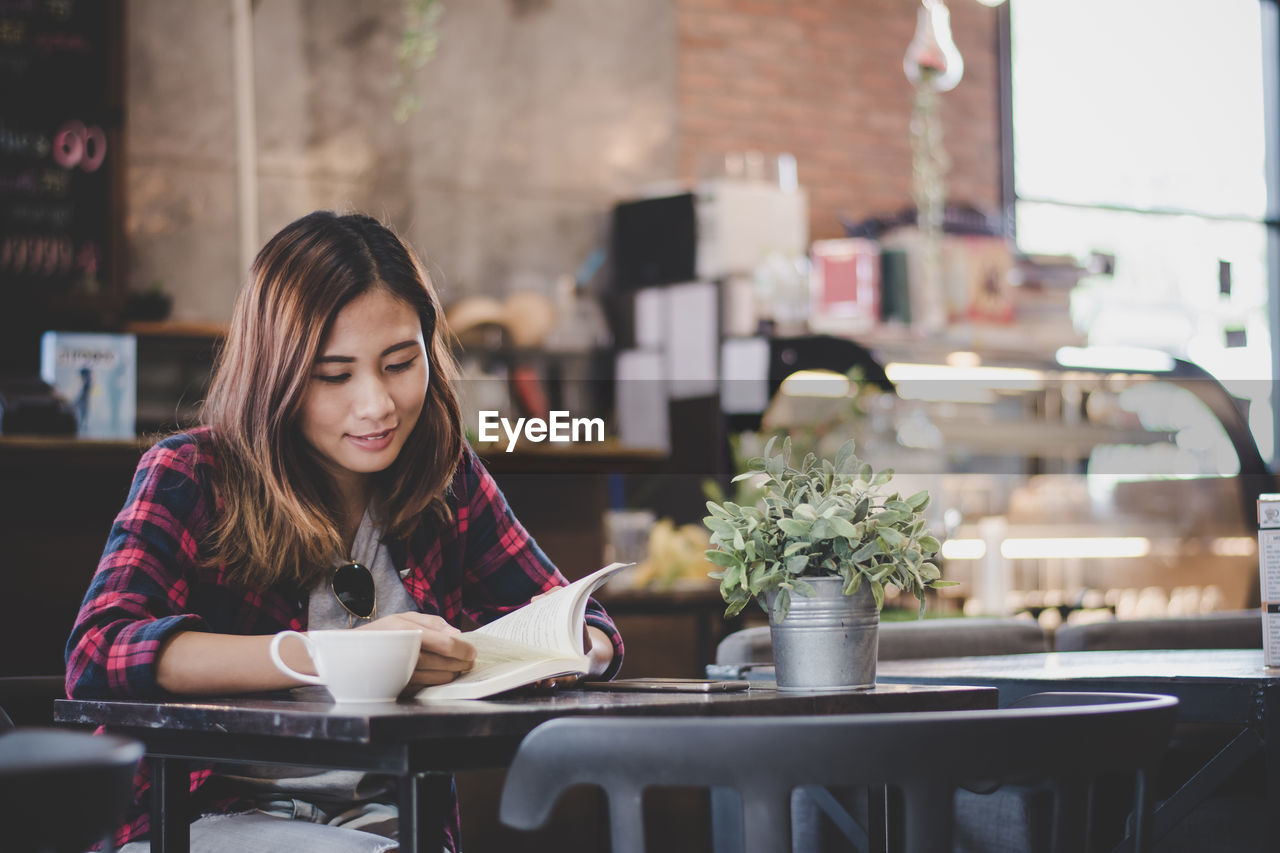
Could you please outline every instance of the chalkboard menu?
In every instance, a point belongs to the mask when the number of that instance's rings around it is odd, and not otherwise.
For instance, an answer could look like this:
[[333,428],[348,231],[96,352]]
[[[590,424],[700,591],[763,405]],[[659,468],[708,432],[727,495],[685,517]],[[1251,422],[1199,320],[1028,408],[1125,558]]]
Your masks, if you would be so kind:
[[120,135],[122,117],[120,75],[121,3],[102,0],[0,0],[0,312],[19,313],[30,319],[100,314],[116,302],[118,284]]

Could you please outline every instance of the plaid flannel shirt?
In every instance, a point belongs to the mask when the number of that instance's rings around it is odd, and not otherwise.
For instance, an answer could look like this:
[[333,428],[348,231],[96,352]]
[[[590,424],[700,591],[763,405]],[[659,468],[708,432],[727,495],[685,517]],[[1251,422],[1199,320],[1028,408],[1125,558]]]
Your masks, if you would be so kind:
[[[162,696],[156,680],[156,657],[164,642],[177,632],[195,630],[242,635],[273,634],[285,629],[306,630],[308,591],[285,583],[268,588],[230,582],[226,566],[210,566],[204,558],[217,506],[213,483],[217,459],[207,427],[168,437],[142,455],[125,506],[114,522],[102,558],[82,604],[66,650],[66,686],[68,697],[84,699]],[[499,487],[471,450],[467,447],[445,499],[455,519],[449,524],[426,518],[405,542],[388,542],[388,551],[409,593],[422,612],[436,614],[454,624],[462,614],[483,625],[525,603],[534,595],[568,583],[510,511]],[[135,803],[115,842],[119,844],[148,835],[150,820],[146,806],[150,780],[145,764],[135,778]],[[623,645],[615,626],[597,602],[591,600],[585,621],[611,637],[615,656],[606,677],[612,677],[621,665]],[[455,799],[445,830],[452,850],[457,848],[458,822]],[[193,793],[209,779],[209,767],[194,770],[189,787]],[[236,801],[221,801],[214,809],[234,810]]]

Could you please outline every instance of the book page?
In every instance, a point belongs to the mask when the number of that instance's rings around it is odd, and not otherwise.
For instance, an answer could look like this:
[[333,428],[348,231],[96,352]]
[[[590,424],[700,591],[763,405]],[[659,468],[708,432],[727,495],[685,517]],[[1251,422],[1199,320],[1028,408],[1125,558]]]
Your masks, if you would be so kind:
[[613,563],[567,586],[557,590],[465,635],[464,640],[476,634],[493,637],[544,650],[542,656],[577,658],[585,654],[582,637],[586,606],[589,595],[616,572],[633,564],[625,563]]
[[423,688],[416,696],[420,698],[479,698],[559,675],[587,673],[590,663],[583,649],[582,637],[585,612],[589,595],[616,572],[632,564],[615,563],[473,631],[462,634],[460,638],[476,647],[477,658],[473,669],[447,684]]
[[474,667],[469,673],[484,675],[492,668],[514,662],[527,662],[533,660],[543,660],[551,657],[545,649],[490,634],[473,631],[462,635],[462,639],[477,649],[477,656]]

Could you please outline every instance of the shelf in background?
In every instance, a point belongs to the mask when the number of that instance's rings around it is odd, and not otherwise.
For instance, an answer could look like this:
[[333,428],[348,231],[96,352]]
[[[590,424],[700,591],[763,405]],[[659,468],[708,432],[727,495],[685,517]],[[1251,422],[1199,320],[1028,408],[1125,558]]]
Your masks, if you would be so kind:
[[1008,455],[1045,456],[1048,449],[1052,454],[1086,456],[1098,445],[1135,445],[1174,444],[1175,432],[1148,430],[1137,427],[1129,428],[1090,423],[1068,424],[1042,420],[991,420],[956,417],[950,418],[936,417],[931,421],[944,438],[943,445],[950,452],[962,447],[971,451]]
[[126,324],[124,332],[144,337],[157,337],[217,340],[225,337],[228,329],[226,324],[207,322],[185,322],[164,320],[166,321],[132,321]]
[[[582,444],[565,447],[553,446],[520,445],[511,453],[506,453],[501,447],[490,445],[476,447],[475,451],[491,471],[506,473],[550,473],[565,474],[634,473],[651,472],[668,457],[662,452],[648,449],[628,448],[611,441],[598,444]],[[130,455],[134,460],[154,442],[152,437],[111,440],[82,439],[71,436],[0,435],[0,468],[13,466],[22,459],[37,455],[55,454],[70,459],[85,460],[93,458],[119,459]]]
[[600,443],[578,444],[569,446],[520,444],[510,453],[505,452],[503,444],[472,445],[474,450],[491,471],[514,473],[649,473],[667,459],[666,453],[658,450],[625,447],[614,440]]

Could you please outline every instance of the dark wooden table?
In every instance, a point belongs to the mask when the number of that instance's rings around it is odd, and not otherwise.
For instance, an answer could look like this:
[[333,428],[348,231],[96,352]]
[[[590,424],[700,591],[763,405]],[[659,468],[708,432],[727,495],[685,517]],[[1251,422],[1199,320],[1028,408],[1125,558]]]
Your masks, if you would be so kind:
[[1179,698],[1178,718],[1181,722],[1226,725],[1237,731],[1232,740],[1155,811],[1154,836],[1157,841],[1217,788],[1249,758],[1261,752],[1264,764],[1264,804],[1265,838],[1280,839],[1280,668],[1265,667],[1259,650],[1209,650],[1099,651],[888,661],[879,663],[877,679],[886,683],[935,684],[971,684],[998,688],[1002,707],[1028,694],[1046,691],[1104,691],[1160,693]]
[[449,774],[456,770],[506,766],[525,734],[551,718],[576,715],[791,715],[975,709],[995,707],[995,690],[948,686],[881,685],[871,690],[830,693],[783,693],[759,686],[740,693],[704,694],[666,693],[658,694],[610,693],[575,690],[545,696],[473,701],[401,702],[383,705],[334,705],[322,688],[302,688],[283,694],[187,701],[98,701],[60,700],[54,704],[56,722],[96,725],[143,741],[152,770],[152,849],[158,853],[189,850],[189,813],[188,776],[192,762],[237,762],[316,766],[387,773],[399,777],[401,849],[439,852]]

